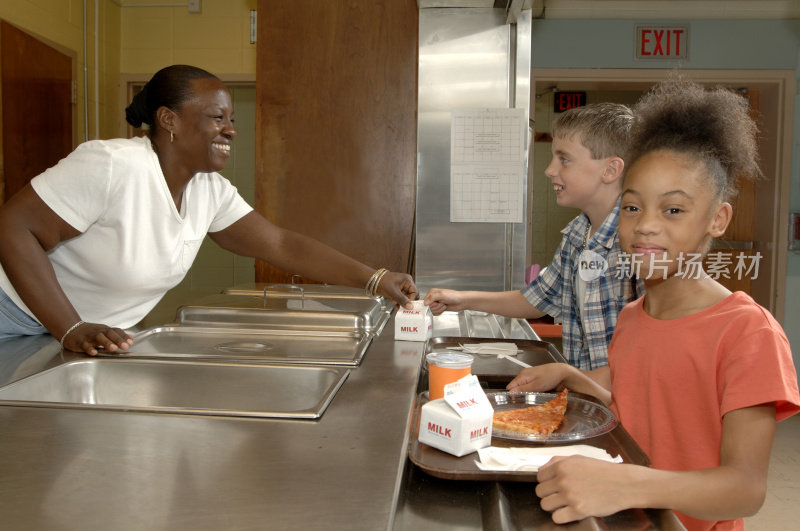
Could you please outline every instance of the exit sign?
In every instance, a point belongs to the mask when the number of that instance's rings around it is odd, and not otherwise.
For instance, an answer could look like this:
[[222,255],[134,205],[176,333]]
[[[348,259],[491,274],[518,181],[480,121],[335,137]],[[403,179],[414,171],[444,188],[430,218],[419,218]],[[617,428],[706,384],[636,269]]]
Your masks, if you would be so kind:
[[688,49],[689,29],[688,25],[636,25],[635,58],[641,60],[672,60],[688,58]]
[[554,112],[558,113],[563,112],[576,107],[586,106],[586,92],[566,91],[554,92]]

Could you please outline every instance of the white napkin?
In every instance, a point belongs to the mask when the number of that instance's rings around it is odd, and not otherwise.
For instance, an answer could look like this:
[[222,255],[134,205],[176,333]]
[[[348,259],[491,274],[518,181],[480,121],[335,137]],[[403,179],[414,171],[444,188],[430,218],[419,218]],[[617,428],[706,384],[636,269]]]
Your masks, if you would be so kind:
[[515,355],[520,351],[516,344],[504,342],[489,343],[464,344],[460,345],[457,347],[448,347],[448,349],[457,350],[461,350],[467,353],[474,354],[485,354],[501,356]]
[[523,367],[530,367],[532,366],[515,358],[518,352],[522,352],[515,343],[501,342],[487,343],[465,344],[460,345],[457,347],[446,347],[449,349],[462,351],[471,354],[496,356],[499,358],[504,358]]
[[474,461],[481,470],[502,471],[517,471],[521,470],[535,472],[553,457],[579,455],[616,463],[622,463],[621,456],[613,457],[603,449],[587,445],[572,445],[568,446],[534,448],[524,447],[496,447],[490,446],[478,450],[480,461]]

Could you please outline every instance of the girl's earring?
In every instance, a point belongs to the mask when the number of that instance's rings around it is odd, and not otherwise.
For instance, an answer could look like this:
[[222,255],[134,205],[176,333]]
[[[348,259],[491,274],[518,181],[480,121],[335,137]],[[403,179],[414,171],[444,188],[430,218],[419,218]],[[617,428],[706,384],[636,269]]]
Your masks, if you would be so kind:
[[170,132],[170,142],[173,143],[174,139],[174,134],[171,130]]

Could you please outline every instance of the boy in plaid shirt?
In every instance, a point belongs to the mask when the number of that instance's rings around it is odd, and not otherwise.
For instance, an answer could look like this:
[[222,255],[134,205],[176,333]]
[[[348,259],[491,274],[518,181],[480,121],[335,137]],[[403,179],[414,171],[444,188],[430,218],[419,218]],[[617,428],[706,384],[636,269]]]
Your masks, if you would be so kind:
[[424,300],[435,316],[445,311],[476,310],[515,318],[536,319],[548,314],[562,323],[562,350],[570,364],[587,371],[607,365],[607,350],[616,324],[617,316],[622,307],[643,293],[643,284],[628,275],[620,275],[617,270],[622,261],[617,233],[621,182],[633,113],[627,106],[613,103],[600,103],[572,109],[560,115],[553,127],[552,160],[544,172],[551,180],[560,206],[578,208],[583,212],[560,231],[564,235],[551,263],[523,290],[500,292],[460,291],[435,288],[430,290]]

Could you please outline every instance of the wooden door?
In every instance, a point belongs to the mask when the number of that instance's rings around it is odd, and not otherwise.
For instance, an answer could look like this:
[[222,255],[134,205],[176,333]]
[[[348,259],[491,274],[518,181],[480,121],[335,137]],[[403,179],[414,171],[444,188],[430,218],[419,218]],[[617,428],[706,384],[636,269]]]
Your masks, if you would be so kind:
[[[369,265],[399,271],[407,271],[412,244],[416,181],[416,147],[418,11],[416,0],[375,0],[356,2],[349,0],[298,0],[291,2],[258,1],[257,113],[255,209],[280,226],[311,236]],[[255,265],[257,282],[291,282],[293,274],[260,262]]]
[[2,141],[2,157],[0,161],[0,181],[3,185],[0,201],[8,199],[32,178],[56,163],[72,150],[72,59],[66,55],[10,24],[0,20],[0,113]]

